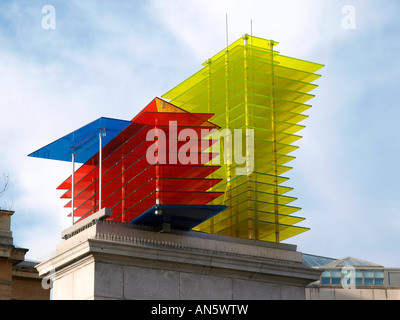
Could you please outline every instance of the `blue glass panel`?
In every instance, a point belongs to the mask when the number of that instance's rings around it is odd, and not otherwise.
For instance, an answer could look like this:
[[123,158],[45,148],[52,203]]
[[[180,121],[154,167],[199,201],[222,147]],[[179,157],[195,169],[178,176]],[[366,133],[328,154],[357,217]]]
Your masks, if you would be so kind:
[[382,271],[375,271],[374,274],[375,278],[382,278],[383,280],[384,276],[384,272]]
[[375,285],[384,285],[384,279],[375,279]]
[[325,284],[330,284],[330,278],[321,278],[321,284],[327,285]]
[[341,276],[341,271],[337,270],[332,270],[332,277],[335,277],[340,278]]
[[103,137],[102,142],[103,147],[105,146],[128,126],[133,122],[123,120],[107,118],[100,118],[63,137],[40,149],[27,156],[32,157],[47,159],[70,162],[72,158],[72,153],[75,153],[75,161],[78,163],[84,163],[94,156],[99,150],[99,134],[101,129],[105,129],[106,135]]
[[337,260],[335,259],[329,258],[311,255],[307,254],[303,254],[303,263],[310,266],[322,266],[327,264],[331,262]]
[[363,283],[363,279],[361,278],[356,278],[356,285],[362,285]]
[[323,264],[327,264],[335,260],[336,259],[324,258],[326,257],[321,257],[321,260]]
[[329,271],[324,271],[321,276],[324,277],[330,277],[331,276],[331,272]]
[[315,264],[312,260],[308,255],[303,254],[302,259],[303,257],[303,263],[309,266],[315,266]]
[[365,278],[364,280],[364,284],[367,285],[373,285],[374,283],[374,279],[370,278]]
[[337,284],[335,285],[341,284],[341,278],[332,278],[332,284]]
[[374,276],[374,272],[372,271],[364,271],[364,277],[367,278],[373,278]]

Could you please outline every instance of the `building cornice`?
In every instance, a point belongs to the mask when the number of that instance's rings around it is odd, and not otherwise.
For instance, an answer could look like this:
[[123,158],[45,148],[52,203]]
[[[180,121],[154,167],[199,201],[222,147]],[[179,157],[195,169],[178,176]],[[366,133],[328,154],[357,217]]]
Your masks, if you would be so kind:
[[41,276],[51,273],[59,275],[68,271],[71,265],[91,260],[106,262],[120,260],[124,263],[151,268],[156,268],[172,270],[196,270],[202,273],[212,273],[216,275],[227,276],[234,275],[246,279],[272,280],[290,284],[295,281],[300,287],[318,279],[321,271],[309,268],[302,263],[302,253],[295,251],[296,247],[290,245],[286,246],[281,244],[274,246],[270,243],[255,242],[251,240],[245,241],[241,238],[237,241],[233,238],[229,238],[230,242],[224,237],[199,234],[190,232],[177,234],[169,233],[159,233],[138,229],[126,224],[103,221],[97,223],[59,244],[56,255],[52,258],[36,266]]

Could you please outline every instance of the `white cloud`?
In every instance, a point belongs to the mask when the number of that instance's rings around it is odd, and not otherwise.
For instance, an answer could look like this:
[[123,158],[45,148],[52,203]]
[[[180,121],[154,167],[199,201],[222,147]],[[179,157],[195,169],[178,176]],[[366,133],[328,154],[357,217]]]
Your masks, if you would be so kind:
[[341,6],[334,2],[311,0],[295,1],[291,0],[275,1],[251,0],[247,1],[237,0],[194,0],[189,2],[181,0],[171,1],[155,0],[150,12],[177,38],[190,48],[195,56],[202,61],[207,59],[225,46],[226,40],[226,13],[228,17],[228,38],[230,44],[246,33],[250,34],[252,29],[255,36],[274,40],[280,43],[277,49],[288,55],[306,58],[316,46],[326,44],[334,37],[343,36],[341,25]]

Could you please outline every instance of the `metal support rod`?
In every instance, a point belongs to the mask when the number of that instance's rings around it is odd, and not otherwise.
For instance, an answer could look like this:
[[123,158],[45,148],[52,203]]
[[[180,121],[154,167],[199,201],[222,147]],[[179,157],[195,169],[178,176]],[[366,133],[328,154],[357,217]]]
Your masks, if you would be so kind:
[[[207,101],[208,101],[207,105],[207,109],[208,113],[211,113],[211,101],[212,97],[211,92],[211,82],[212,72],[211,68],[212,64],[212,60],[210,58],[207,62],[208,75],[207,80],[207,94],[208,96]],[[210,220],[209,218],[210,228],[210,233],[214,234],[214,218],[213,216]],[[214,174],[211,174],[210,178],[212,179],[214,178]]]
[[[156,140],[157,160],[155,168],[155,175],[156,181],[155,179],[156,185],[156,206],[155,215],[158,216],[164,215],[161,209],[159,209],[160,203],[161,205],[160,196],[160,151],[161,153],[159,142],[158,120],[159,119],[156,119],[155,128]],[[171,137],[168,138],[171,139]]]
[[126,171],[125,164],[125,160],[123,157],[122,161],[121,176],[122,194],[122,216],[122,222],[126,223],[126,185],[125,187],[126,182],[125,177],[126,179],[125,169]]
[[229,24],[228,19],[228,13],[226,13],[226,48],[230,47],[229,46],[229,29],[228,22]]
[[105,129],[101,128],[99,134],[99,212],[102,208],[102,148],[103,150],[102,143],[102,139],[104,135],[105,137]]
[[278,172],[277,149],[276,124],[275,123],[276,118],[275,105],[275,83],[274,76],[275,78],[274,63],[274,41],[271,40],[269,44],[270,46],[269,48],[271,52],[271,94],[270,92],[271,100],[271,122],[272,138],[273,142],[272,147],[273,165],[274,187],[274,202],[275,206],[274,210],[275,216],[275,242],[280,244],[280,234],[279,227],[280,223],[279,214],[279,203],[278,192],[279,194],[278,186],[279,182],[278,181]]
[[72,209],[72,225],[74,225],[74,211],[75,207],[74,206],[75,188],[75,155],[76,154],[72,153],[72,205],[71,203]]
[[[247,143],[248,141],[247,133],[249,129],[249,112],[248,89],[248,36],[244,34],[243,38],[244,42],[244,57],[243,55],[244,61],[244,95],[245,119],[246,141],[246,170],[250,160],[249,160],[248,156],[249,156],[248,150],[249,151]],[[255,220],[252,215],[253,215],[253,210],[251,210],[251,195],[252,193],[250,188],[249,190],[250,184],[247,185],[248,190],[247,195],[247,205],[248,227],[248,239],[254,239],[254,225],[253,221]],[[247,169],[246,172],[248,180],[250,180],[249,173]]]
[[[233,155],[232,154],[232,136],[226,133],[226,137],[224,137],[224,161],[226,162],[227,184],[226,186],[227,190],[228,199],[225,198],[225,201],[228,201],[228,205],[229,209],[228,213],[228,235],[232,237],[233,227],[232,229],[233,222],[232,215],[233,211],[232,206],[232,199],[231,182],[232,178],[231,174],[232,162]],[[225,53],[225,121],[227,132],[230,132],[230,105],[229,76],[229,61],[228,38],[228,14],[227,17],[227,47]]]

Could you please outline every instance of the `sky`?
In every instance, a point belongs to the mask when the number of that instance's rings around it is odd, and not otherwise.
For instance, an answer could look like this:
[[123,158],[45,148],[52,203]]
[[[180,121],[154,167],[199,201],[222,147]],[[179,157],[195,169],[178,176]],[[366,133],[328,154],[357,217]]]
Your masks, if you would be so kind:
[[[317,96],[310,102],[314,107],[307,111],[308,119],[301,123],[307,127],[300,134],[304,137],[297,144],[301,148],[292,154],[297,158],[289,164],[295,169],[286,174],[291,179],[286,185],[295,189],[289,194],[299,199],[292,204],[303,209],[299,215],[307,219],[299,225],[312,229],[284,242],[297,245],[300,252],[336,258],[351,256],[390,267],[400,267],[400,254],[398,248],[400,241],[400,149],[399,136],[400,112],[398,94],[400,82],[400,43],[398,36],[400,29],[400,2],[392,0],[286,0],[276,1],[254,0],[143,0],[139,1],[81,0],[1,0],[0,5],[0,173],[9,174],[9,188],[0,203],[13,209],[12,228],[15,245],[30,249],[26,256],[30,260],[42,261],[52,256],[61,240],[61,232],[72,224],[60,192],[55,189],[71,172],[71,164],[27,157],[30,153],[100,117],[107,117],[130,120],[153,99],[162,95],[202,68],[201,64],[225,47],[227,33],[229,43],[252,31],[255,36],[280,42],[277,48],[284,55],[324,64],[319,73],[322,77],[315,82],[319,87],[311,93]],[[49,5],[53,7],[55,15],[41,9]]]

